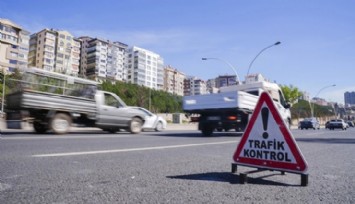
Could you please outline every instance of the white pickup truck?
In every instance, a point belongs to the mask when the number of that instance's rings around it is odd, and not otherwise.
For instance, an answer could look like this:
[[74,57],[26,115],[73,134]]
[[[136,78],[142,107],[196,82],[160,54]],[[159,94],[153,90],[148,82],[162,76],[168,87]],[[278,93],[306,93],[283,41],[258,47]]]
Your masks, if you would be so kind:
[[64,134],[68,132],[73,124],[86,127],[98,127],[105,131],[114,132],[124,129],[133,133],[137,133],[141,132],[145,117],[144,112],[127,106],[119,97],[113,93],[97,90],[98,83],[94,81],[84,79],[46,71],[35,68],[29,68],[23,75],[24,79],[17,81],[20,89],[6,96],[6,116],[8,128],[21,128],[20,123],[25,117],[30,119],[33,124],[34,130],[38,133],[43,133],[51,131],[57,134]]
[[280,113],[286,124],[291,125],[291,120],[290,105],[285,100],[280,87],[275,83],[264,81],[256,81],[254,82],[249,82],[242,84],[231,86],[221,88],[219,93],[202,95],[187,96],[183,97],[183,110],[192,116],[197,115],[197,117],[192,117],[192,122],[198,122],[198,129],[201,130],[202,134],[209,137],[215,130],[220,131],[234,129],[237,131],[244,131],[244,130],[255,107],[259,97],[263,91],[267,91],[273,99]]

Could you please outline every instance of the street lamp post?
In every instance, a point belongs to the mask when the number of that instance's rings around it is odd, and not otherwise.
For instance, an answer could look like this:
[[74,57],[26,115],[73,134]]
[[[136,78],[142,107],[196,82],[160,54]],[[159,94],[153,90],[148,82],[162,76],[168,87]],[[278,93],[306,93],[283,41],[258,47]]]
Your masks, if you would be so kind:
[[254,58],[249,65],[248,72],[247,73],[247,77],[249,75],[249,71],[253,63],[259,55],[267,49],[280,44],[282,43],[279,41],[277,41],[277,42],[262,49]]
[[232,64],[225,60],[218,58],[202,58],[202,60],[207,60],[212,59],[221,61],[225,63],[232,69],[236,76],[238,84],[239,84],[240,81],[239,76],[235,68]]
[[149,87],[149,111],[151,111],[151,89],[153,88]]
[[[329,85],[322,88],[321,88],[315,96],[314,98],[315,98],[319,95],[321,91],[327,88],[331,87],[335,87],[336,86],[334,83],[333,85]],[[312,107],[310,104],[311,108],[311,113],[313,119],[314,116],[314,104],[313,102]]]

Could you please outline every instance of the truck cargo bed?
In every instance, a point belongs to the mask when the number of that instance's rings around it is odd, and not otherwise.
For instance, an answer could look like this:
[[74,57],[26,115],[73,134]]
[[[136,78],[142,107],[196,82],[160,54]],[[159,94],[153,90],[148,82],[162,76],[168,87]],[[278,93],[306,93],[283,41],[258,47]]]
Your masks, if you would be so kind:
[[199,113],[199,112],[211,109],[231,109],[231,108],[235,109],[237,108],[243,110],[251,111],[254,109],[258,99],[258,96],[253,95],[242,91],[232,91],[230,92],[225,92],[213,94],[186,96],[183,99],[183,111],[190,113]]
[[75,97],[63,95],[46,93],[26,90],[22,90],[24,91],[17,92],[7,95],[7,110],[35,109],[60,110],[75,113],[82,113],[90,115],[95,115],[97,110],[96,109],[96,105],[95,100],[79,97]]

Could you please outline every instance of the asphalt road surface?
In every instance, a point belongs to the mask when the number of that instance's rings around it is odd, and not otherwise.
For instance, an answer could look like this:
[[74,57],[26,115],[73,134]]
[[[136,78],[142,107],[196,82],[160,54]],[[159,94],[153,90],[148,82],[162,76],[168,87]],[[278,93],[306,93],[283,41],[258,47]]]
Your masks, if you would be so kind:
[[79,131],[60,136],[51,134],[39,135],[28,132],[3,132],[0,139],[0,203],[148,203],[355,203],[355,127],[345,131],[339,130],[292,130],[292,134],[308,163],[309,182],[307,186],[300,186],[300,175],[289,173],[282,175],[277,171],[266,171],[248,175],[248,183],[241,185],[239,173],[256,169],[247,167],[238,167],[238,173],[231,174],[232,157],[241,138],[240,134],[229,132],[216,133],[213,137],[202,137],[198,131],[190,130],[171,130],[158,133],[154,132],[146,132],[136,135],[126,133],[110,134],[95,130]]

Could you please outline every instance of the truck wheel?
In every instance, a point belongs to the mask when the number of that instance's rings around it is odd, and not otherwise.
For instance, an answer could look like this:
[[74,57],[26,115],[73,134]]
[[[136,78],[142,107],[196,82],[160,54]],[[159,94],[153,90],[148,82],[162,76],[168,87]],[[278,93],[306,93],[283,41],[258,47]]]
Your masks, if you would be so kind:
[[203,127],[202,130],[201,129],[203,135],[206,136],[211,136],[213,132],[213,128],[207,127]]
[[71,126],[72,121],[71,120],[71,119],[67,114],[59,113],[55,115],[51,122],[51,127],[52,131],[56,134],[64,134],[68,132]]
[[33,127],[36,133],[41,134],[45,133],[46,131],[47,133],[48,127],[46,125],[39,123],[41,122],[35,121],[33,123]]
[[143,123],[141,119],[137,118],[133,118],[130,123],[129,130],[131,133],[136,134],[141,132],[142,131],[142,127]]

